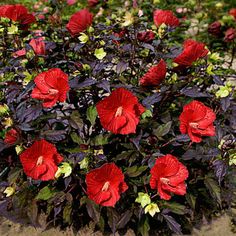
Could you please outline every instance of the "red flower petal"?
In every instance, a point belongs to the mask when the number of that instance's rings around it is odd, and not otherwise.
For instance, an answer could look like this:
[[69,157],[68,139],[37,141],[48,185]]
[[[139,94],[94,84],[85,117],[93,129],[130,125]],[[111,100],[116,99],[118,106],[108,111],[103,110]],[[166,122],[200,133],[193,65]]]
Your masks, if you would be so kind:
[[25,174],[33,179],[45,181],[53,179],[58,168],[57,166],[63,159],[61,155],[57,153],[57,151],[54,145],[50,143],[45,140],[38,140],[40,141],[35,141],[32,146],[27,149],[20,154],[20,160],[22,164]]
[[188,177],[188,171],[186,167],[181,163],[179,162],[177,158],[169,154],[166,155],[157,159],[155,164],[151,170],[150,174],[151,172],[150,185],[152,189],[157,189],[162,199],[169,200],[171,197],[170,193],[174,193],[178,195],[184,195],[186,192],[186,186],[184,182]]
[[18,21],[23,27],[23,29],[27,29],[29,24],[35,22],[35,18],[32,14],[28,13],[28,12],[27,8],[22,5],[18,4],[14,5],[4,5],[0,7],[0,17],[5,17],[10,19],[13,21]]
[[86,9],[83,9],[79,11],[72,15],[66,27],[70,33],[73,37],[79,34],[87,29],[92,23],[93,18],[93,14],[91,13]]
[[16,130],[12,128],[13,129],[11,129],[7,132],[5,136],[4,143],[9,144],[7,145],[11,145],[15,144],[16,140],[17,141],[19,135],[17,131]]
[[64,102],[66,99],[66,95],[69,89],[68,76],[68,75],[64,73],[64,72],[57,68],[53,68],[36,76],[34,80],[36,85],[32,92],[31,97],[36,99],[43,100],[43,106],[46,107],[52,107],[57,101]]
[[188,133],[189,136],[192,141],[198,143],[202,141],[202,136],[214,136],[215,134],[215,129],[213,125],[213,123],[216,118],[216,116],[213,110],[206,106],[202,103],[195,100],[184,106],[183,111],[181,114],[179,118],[180,122],[180,131],[183,135],[184,134]]
[[42,37],[38,37],[40,38],[32,39],[29,44],[33,49],[35,53],[36,54],[40,55],[44,55],[46,54],[46,50],[44,41]]
[[124,181],[124,176],[121,170],[113,163],[107,163],[100,167],[91,171],[86,175],[87,193],[90,199],[94,201],[94,202],[103,206],[114,206],[116,203],[120,198],[120,194],[126,191],[128,187]]
[[97,103],[96,107],[99,115],[102,126],[106,129],[116,134],[124,134],[135,133],[137,124],[139,123],[139,118],[141,114],[146,110],[142,105],[138,103],[138,99],[129,91],[123,88],[118,88],[111,93],[111,95],[105,98],[101,101]]
[[165,79],[166,73],[166,65],[165,61],[161,59],[159,63],[155,66],[151,67],[148,71],[140,80],[140,84],[143,86],[157,86]]
[[176,27],[179,25],[179,19],[174,15],[172,11],[168,10],[163,10],[157,9],[159,10],[155,10],[153,14],[153,17],[155,25],[158,27],[162,24],[163,24],[163,23],[167,25],[167,26]]
[[205,57],[208,53],[209,52],[206,48],[205,50],[205,44],[195,41],[191,39],[187,39],[189,40],[185,40],[183,47],[184,47],[183,52],[178,56],[173,61],[181,66],[185,66],[185,67],[193,65],[192,64],[192,63],[199,59]]

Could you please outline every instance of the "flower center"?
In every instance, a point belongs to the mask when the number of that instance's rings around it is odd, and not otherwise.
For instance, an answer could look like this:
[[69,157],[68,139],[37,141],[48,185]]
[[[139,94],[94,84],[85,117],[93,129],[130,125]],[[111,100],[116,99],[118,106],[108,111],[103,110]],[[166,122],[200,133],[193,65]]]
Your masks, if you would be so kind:
[[102,188],[102,191],[107,191],[109,189],[110,183],[108,180],[107,183],[106,181]]
[[160,178],[160,181],[165,184],[169,184],[169,182],[170,182],[168,178]]
[[115,115],[115,117],[120,117],[121,116],[123,111],[123,107],[121,106],[117,108]]
[[39,156],[36,164],[38,166],[42,164],[43,162],[43,156]]
[[49,88],[48,93],[52,95],[56,95],[59,91],[55,89],[50,89]]
[[198,127],[198,123],[192,122],[189,123],[190,127],[197,129]]

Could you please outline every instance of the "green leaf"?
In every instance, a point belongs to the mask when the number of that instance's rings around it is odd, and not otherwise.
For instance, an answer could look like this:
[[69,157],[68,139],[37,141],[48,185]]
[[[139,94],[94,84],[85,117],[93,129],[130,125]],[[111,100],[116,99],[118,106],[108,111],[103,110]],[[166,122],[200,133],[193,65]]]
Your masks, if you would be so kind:
[[111,135],[109,134],[100,134],[96,136],[92,139],[91,140],[90,144],[96,146],[104,145],[108,143],[108,137]]
[[63,210],[63,221],[66,223],[70,224],[72,221],[71,212],[72,214],[72,207],[71,203],[67,204],[66,204],[65,208]]
[[148,117],[152,117],[152,112],[150,110],[146,110],[141,116],[142,119],[144,119]]
[[84,34],[86,33],[81,33],[79,37],[78,37],[81,43],[83,44],[87,43],[87,42],[89,39],[88,35]]
[[138,196],[135,201],[136,202],[141,204],[142,208],[143,208],[147,205],[151,203],[151,201],[150,196],[146,193],[140,192],[139,191]]
[[62,162],[58,168],[57,173],[56,171],[55,177],[57,178],[62,174],[64,174],[64,178],[69,177],[67,176],[71,175],[72,171],[72,168],[70,164],[66,162]]
[[105,57],[107,53],[105,52],[103,48],[98,48],[100,49],[96,49],[94,54],[97,59],[101,60]]
[[174,213],[178,214],[179,215],[183,215],[187,212],[185,210],[186,208],[185,206],[180,204],[176,202],[167,202],[165,201],[163,205],[164,207],[169,209]]
[[155,133],[153,134],[159,138],[163,137],[165,135],[170,131],[172,123],[172,121],[170,121],[165,124],[161,125],[156,129],[155,129],[153,133]]
[[188,203],[194,211],[196,203],[196,197],[189,193],[187,194],[186,195],[186,199]]
[[140,167],[135,166],[127,168],[126,173],[129,177],[136,177],[138,176],[148,168],[148,166],[142,166]]
[[155,203],[151,203],[145,207],[145,214],[149,213],[152,217],[157,213],[161,212],[160,211],[160,210],[157,204]]
[[208,189],[212,197],[217,201],[220,206],[221,204],[221,193],[220,188],[217,183],[213,178],[207,176],[204,181],[204,183]]
[[55,196],[56,192],[57,191],[52,190],[47,186],[45,186],[45,187],[41,189],[35,198],[37,200],[47,200]]
[[73,111],[70,117],[69,121],[72,127],[76,129],[82,129],[83,127],[83,120],[82,120],[78,111]]
[[149,232],[150,228],[149,222],[147,217],[143,218],[140,222],[140,223],[138,227],[138,232],[143,236],[149,236]]
[[96,123],[95,122],[97,115],[97,111],[95,106],[91,106],[87,109],[87,113],[86,111],[87,118],[90,122],[92,126]]
[[84,143],[83,142],[82,138],[77,134],[78,133],[72,132],[70,135],[74,143],[80,144]]

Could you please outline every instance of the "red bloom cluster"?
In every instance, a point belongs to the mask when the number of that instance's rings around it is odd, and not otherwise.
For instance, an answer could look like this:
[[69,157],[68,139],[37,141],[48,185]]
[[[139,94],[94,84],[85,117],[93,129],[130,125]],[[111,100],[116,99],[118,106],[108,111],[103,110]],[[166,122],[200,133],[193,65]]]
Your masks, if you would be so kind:
[[231,10],[230,8],[229,14],[233,16],[236,21],[236,8],[232,8]]
[[110,206],[114,207],[116,203],[120,198],[120,194],[124,192],[128,189],[128,187],[124,180],[124,176],[121,170],[113,163],[107,163],[100,167],[91,171],[86,175],[87,193],[90,199],[94,201],[94,202],[103,206]]
[[157,86],[165,79],[166,73],[166,65],[165,61],[161,59],[159,63],[156,65],[150,68],[146,74],[140,79],[140,84],[143,86]]
[[66,95],[69,89],[68,76],[67,74],[66,74],[58,68],[53,68],[49,70],[41,73],[35,77],[34,81],[36,85],[32,92],[31,97],[36,99],[43,100],[43,106],[46,107],[52,107],[58,101],[63,103],[66,99]]
[[17,51],[13,53],[13,57],[17,58],[18,57],[27,55],[26,54],[26,49],[24,48],[22,49]]
[[202,136],[214,136],[215,134],[215,128],[213,125],[213,123],[216,118],[216,116],[213,110],[206,106],[202,103],[198,101],[195,100],[184,106],[183,111],[180,116],[179,118],[180,122],[180,130],[182,134],[188,134],[192,142],[196,142],[198,143],[202,141]]
[[57,165],[61,162],[62,162],[63,158],[57,151],[56,147],[52,144],[48,142],[45,140],[41,140],[39,141],[35,141],[32,146],[27,149],[20,154],[20,160],[23,166],[24,171],[26,175],[36,180],[43,180],[41,181],[53,180],[56,172],[58,169]]
[[43,37],[38,37],[40,38],[32,39],[31,40],[29,44],[33,49],[35,53],[35,54],[40,55],[45,55],[46,53],[46,51],[44,39]]
[[72,37],[79,35],[79,34],[87,29],[92,23],[93,18],[93,14],[91,13],[86,9],[83,9],[79,11],[72,15],[67,25],[66,26],[67,29],[70,33]]
[[183,45],[183,50],[181,54],[177,56],[173,61],[181,66],[185,66],[185,67],[193,65],[191,64],[200,58],[201,58],[205,57],[208,53],[209,51],[205,48],[205,44],[201,43],[191,39],[188,39],[187,41],[186,39]]
[[115,134],[126,134],[135,133],[137,124],[139,123],[139,118],[141,114],[146,110],[138,101],[137,97],[135,96],[129,91],[123,88],[118,88],[111,93],[111,95],[98,102],[96,106],[99,117],[102,125],[105,129],[110,131]]
[[158,27],[162,24],[164,23],[166,25],[172,27],[177,27],[179,24],[179,19],[174,15],[172,11],[168,10],[163,10],[157,9],[159,10],[155,10],[153,14],[153,19],[156,26]]
[[177,158],[170,154],[168,154],[164,156],[157,159],[151,171],[150,185],[152,189],[157,189],[158,193],[160,194],[160,198],[167,200],[171,199],[171,194],[169,193],[173,193],[178,195],[182,195],[186,194],[186,185],[184,181],[188,178],[188,171],[186,167],[181,163],[179,162]]
[[155,33],[152,31],[146,31],[144,32],[139,32],[137,35],[137,39],[142,42],[149,43],[147,42],[152,42],[155,38]]
[[87,0],[87,2],[89,7],[93,7],[97,5],[99,2],[99,0]]
[[3,17],[11,19],[13,21],[19,22],[21,25],[23,29],[27,29],[29,25],[30,24],[36,21],[35,17],[32,14],[28,13],[28,9],[25,7],[19,4],[15,4],[17,5],[6,5],[0,6],[0,17]]
[[213,35],[218,36],[221,34],[221,23],[218,21],[216,21],[214,22],[208,26],[208,32]]
[[225,33],[224,41],[227,42],[232,42],[236,37],[236,29],[232,28],[229,28]]
[[18,132],[14,129],[13,128],[11,129],[7,132],[5,136],[4,143],[9,144],[7,145],[11,145],[15,144],[19,137],[19,136]]

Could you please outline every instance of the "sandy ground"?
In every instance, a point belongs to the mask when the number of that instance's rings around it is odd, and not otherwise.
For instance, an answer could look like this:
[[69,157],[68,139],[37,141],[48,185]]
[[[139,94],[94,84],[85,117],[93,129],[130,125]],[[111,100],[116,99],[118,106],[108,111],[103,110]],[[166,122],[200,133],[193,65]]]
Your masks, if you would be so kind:
[[[61,231],[57,228],[53,228],[43,231],[41,229],[30,226],[23,226],[20,224],[11,222],[5,218],[1,217],[0,220],[0,236],[57,236],[103,236],[101,232],[97,232],[93,233],[90,227],[86,227],[82,229],[76,233],[70,228],[65,231]],[[231,236],[236,235],[231,230],[231,222],[230,218],[226,215],[224,215],[215,220],[210,224],[206,224],[202,226],[200,230],[194,229],[191,235],[194,236]],[[123,236],[136,236],[132,230],[128,230],[128,232]],[[117,234],[114,236],[122,236]]]

